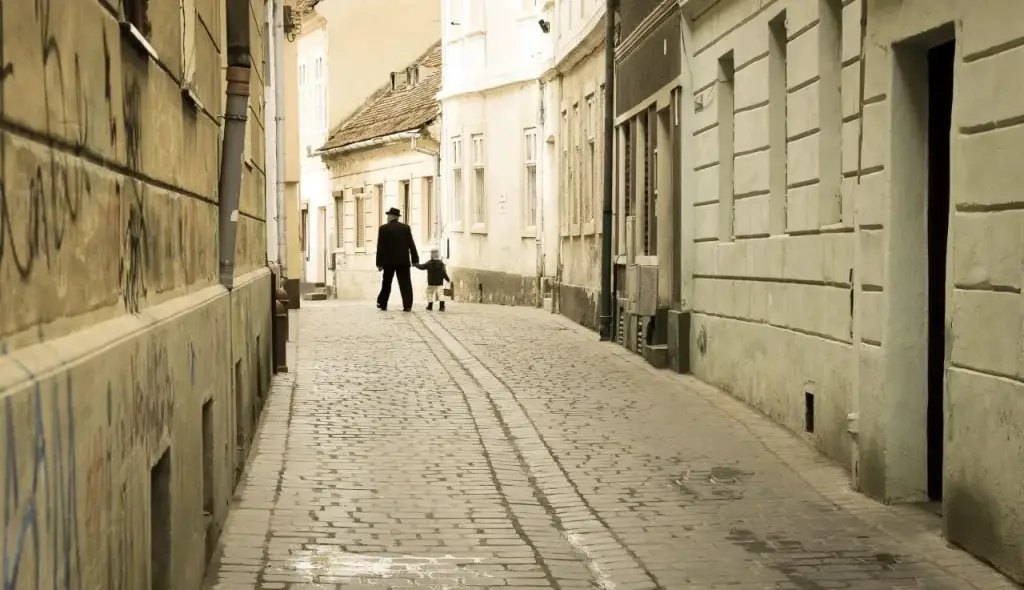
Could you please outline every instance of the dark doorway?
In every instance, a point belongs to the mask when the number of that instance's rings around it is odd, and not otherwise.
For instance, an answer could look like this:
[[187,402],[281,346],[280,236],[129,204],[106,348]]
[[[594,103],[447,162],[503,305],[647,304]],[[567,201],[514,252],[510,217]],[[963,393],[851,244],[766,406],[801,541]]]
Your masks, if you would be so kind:
[[151,582],[150,590],[167,590],[171,588],[173,576],[172,569],[171,499],[170,495],[171,483],[171,467],[170,450],[166,450],[151,472],[150,488]]
[[928,393],[927,426],[928,493],[931,500],[938,501],[942,499],[943,467],[945,351],[945,323],[946,315],[945,294],[950,195],[950,139],[952,120],[955,42],[947,42],[928,51],[928,217]]

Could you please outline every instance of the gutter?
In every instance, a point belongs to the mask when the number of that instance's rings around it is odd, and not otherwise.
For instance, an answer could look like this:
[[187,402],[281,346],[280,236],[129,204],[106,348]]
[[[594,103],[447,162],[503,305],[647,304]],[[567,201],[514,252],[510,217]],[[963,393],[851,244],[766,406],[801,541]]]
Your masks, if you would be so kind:
[[605,25],[605,78],[603,168],[604,166],[601,265],[600,309],[599,332],[601,340],[608,341],[612,340],[612,255],[613,201],[614,136],[615,132],[614,110],[615,84],[615,18],[618,0],[606,0]]
[[419,130],[405,131],[375,138],[368,139],[337,147],[325,149],[321,148],[313,152],[322,158],[328,156],[356,151],[369,148],[376,147],[406,140],[412,140],[422,137]]
[[[248,43],[248,4],[235,1],[228,4],[228,28],[229,36],[225,119],[221,155],[221,163],[218,186],[219,198],[219,282],[228,290],[233,289],[236,255],[236,242],[242,174],[242,165],[250,90],[251,60]],[[246,8],[243,12],[239,3]]]
[[274,0],[275,9],[274,16],[274,69],[276,132],[276,185],[278,258],[277,262],[282,277],[287,279],[287,211],[285,195],[285,151],[286,135],[284,115],[286,111],[284,85],[284,52],[283,47],[285,42],[284,25],[284,0]]

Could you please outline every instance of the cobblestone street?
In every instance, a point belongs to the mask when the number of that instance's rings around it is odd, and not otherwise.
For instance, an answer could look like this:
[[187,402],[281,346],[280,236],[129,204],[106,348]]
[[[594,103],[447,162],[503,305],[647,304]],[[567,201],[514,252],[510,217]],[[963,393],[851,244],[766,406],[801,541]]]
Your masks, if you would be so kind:
[[817,455],[799,439],[727,395],[691,378],[654,370],[636,356],[559,317],[533,309],[455,304],[446,312],[377,312],[370,304],[307,302],[292,318],[294,341],[289,352],[289,373],[276,378],[248,468],[222,538],[222,553],[212,567],[210,585],[215,589],[460,588],[746,589],[925,588],[932,590],[1015,588],[1005,579],[941,539],[936,518],[912,508],[882,506],[849,489],[847,473]]

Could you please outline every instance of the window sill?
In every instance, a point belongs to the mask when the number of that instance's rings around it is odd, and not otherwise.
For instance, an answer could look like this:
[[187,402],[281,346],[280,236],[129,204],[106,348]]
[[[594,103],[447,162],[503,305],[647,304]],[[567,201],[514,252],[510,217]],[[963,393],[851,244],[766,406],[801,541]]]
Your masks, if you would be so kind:
[[593,236],[596,232],[596,226],[595,222],[591,221],[583,224],[583,234],[587,236]]
[[456,221],[452,222],[451,226],[445,229],[446,232],[455,233],[463,233],[462,221]]
[[568,237],[569,235],[569,228],[567,225],[564,225],[560,226],[560,236],[563,237]]
[[470,228],[470,233],[474,234],[485,235],[487,234],[487,227],[485,223],[476,223]]
[[535,226],[528,226],[522,230],[521,235],[522,239],[536,239],[537,235],[537,230]]
[[354,248],[354,253],[357,254],[365,254],[366,252],[366,248],[364,247],[358,247]]
[[138,49],[146,54],[154,61],[158,61],[159,57],[155,49],[137,27],[131,23],[126,21],[120,21],[122,34],[128,37],[133,45]]
[[193,89],[193,84],[190,82],[184,82],[181,89],[183,98],[185,99],[198,111],[206,112],[205,106],[198,95]]
[[580,236],[581,234],[581,227],[579,223],[572,223],[570,229],[570,234],[573,236]]

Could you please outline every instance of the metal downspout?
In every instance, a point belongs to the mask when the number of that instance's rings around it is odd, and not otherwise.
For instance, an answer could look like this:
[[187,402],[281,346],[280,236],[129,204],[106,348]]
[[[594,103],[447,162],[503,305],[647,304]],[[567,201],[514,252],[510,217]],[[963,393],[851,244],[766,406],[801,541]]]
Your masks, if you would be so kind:
[[278,262],[282,278],[288,278],[287,267],[288,254],[287,249],[287,210],[285,192],[285,141],[285,111],[284,54],[283,47],[285,42],[284,27],[284,0],[275,0],[274,55],[274,65],[276,133],[276,179]]
[[219,226],[220,282],[227,289],[232,289],[235,269],[237,228],[239,213],[239,197],[241,182],[241,172],[247,117],[251,63],[247,47],[244,52],[229,50],[229,64],[226,75],[227,81],[225,119],[219,187]]
[[615,13],[618,0],[606,0],[605,22],[606,26],[605,41],[605,113],[603,147],[603,166],[604,170],[601,267],[600,318],[599,331],[600,339],[606,341],[612,339],[612,257],[613,202],[614,130],[614,89]]

